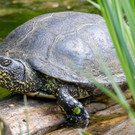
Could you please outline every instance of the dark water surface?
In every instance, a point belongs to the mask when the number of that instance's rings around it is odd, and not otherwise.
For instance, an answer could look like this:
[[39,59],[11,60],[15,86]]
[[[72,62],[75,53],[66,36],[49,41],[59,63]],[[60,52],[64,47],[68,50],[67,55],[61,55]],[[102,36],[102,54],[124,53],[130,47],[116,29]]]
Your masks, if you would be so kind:
[[[0,44],[3,40],[8,34],[10,32],[18,26],[22,24],[32,18],[39,15],[52,12],[69,11],[76,11],[83,12],[100,14],[100,12],[94,7],[84,0],[0,0]],[[10,93],[6,90],[2,88],[0,88],[0,99],[4,97]]]

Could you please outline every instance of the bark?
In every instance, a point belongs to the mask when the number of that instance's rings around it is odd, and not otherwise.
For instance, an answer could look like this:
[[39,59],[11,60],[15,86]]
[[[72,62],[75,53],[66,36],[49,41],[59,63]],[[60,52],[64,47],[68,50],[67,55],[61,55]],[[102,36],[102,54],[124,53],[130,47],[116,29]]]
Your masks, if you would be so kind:
[[[21,95],[16,95],[11,97],[0,102],[0,117],[3,122],[4,120],[4,123],[1,122],[1,124],[4,129],[5,134],[8,135],[18,135],[22,132],[22,135],[26,135],[28,131],[27,121],[27,117],[28,115],[29,130],[31,135],[63,135],[79,135],[79,133],[78,129],[73,128],[69,127],[66,127],[66,121],[64,113],[63,113],[57,105],[55,100],[38,98],[34,98],[28,97],[27,106],[28,107],[24,106],[23,96]],[[131,121],[128,117],[125,110],[122,108],[111,99],[105,96],[100,96],[102,97],[98,97],[96,102],[90,103],[85,106],[86,109],[91,116],[90,124],[89,125],[87,129],[86,127],[86,132],[90,133],[93,135],[103,135],[101,134],[110,135],[115,135],[113,134],[122,135],[129,135],[135,132],[133,125]],[[128,90],[124,92],[124,93],[127,98],[129,103],[133,105],[133,103],[130,92]]]

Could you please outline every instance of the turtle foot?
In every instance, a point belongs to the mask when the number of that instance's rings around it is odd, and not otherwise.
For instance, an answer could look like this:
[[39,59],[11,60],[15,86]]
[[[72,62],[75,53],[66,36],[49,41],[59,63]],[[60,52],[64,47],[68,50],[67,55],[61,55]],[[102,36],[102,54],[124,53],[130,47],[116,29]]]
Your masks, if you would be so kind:
[[82,115],[67,115],[67,122],[71,123],[73,126],[82,128],[86,128],[88,126],[90,117],[89,116],[89,115],[85,109],[84,112]]

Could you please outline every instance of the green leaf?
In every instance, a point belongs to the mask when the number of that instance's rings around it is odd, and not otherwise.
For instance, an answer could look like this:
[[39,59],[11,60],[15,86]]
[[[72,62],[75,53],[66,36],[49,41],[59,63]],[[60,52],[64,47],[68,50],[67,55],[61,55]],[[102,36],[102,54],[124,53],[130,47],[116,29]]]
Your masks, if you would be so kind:
[[82,132],[81,131],[82,135],[91,135],[93,134],[85,133],[87,132]]
[[79,107],[76,107],[73,112],[78,115],[78,113],[79,115],[81,111]]

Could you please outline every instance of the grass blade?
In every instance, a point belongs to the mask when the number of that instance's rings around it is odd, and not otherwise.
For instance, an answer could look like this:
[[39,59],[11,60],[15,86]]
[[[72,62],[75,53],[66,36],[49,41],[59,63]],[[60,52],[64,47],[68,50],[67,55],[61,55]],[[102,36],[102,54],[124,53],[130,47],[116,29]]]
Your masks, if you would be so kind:
[[[113,41],[118,56],[124,72],[125,73],[128,84],[133,96],[134,101],[135,99],[135,53],[135,30],[134,32],[135,26],[135,19],[134,21],[135,15],[135,1],[133,0],[98,0],[98,4],[99,2],[101,12],[102,12],[105,19]],[[95,84],[101,88],[104,92],[120,104],[125,108],[130,116],[133,120],[135,123],[135,114],[134,112],[129,105],[126,100],[122,93],[122,92],[113,79],[107,67],[100,57],[99,58],[101,62],[103,68],[106,74],[110,80],[113,86],[116,93],[116,95],[115,95],[112,93],[106,91],[108,90],[96,82]]]
[[100,10],[100,8],[99,4],[96,4],[98,3],[91,1],[93,0],[86,0],[89,2],[93,5],[98,9]]

